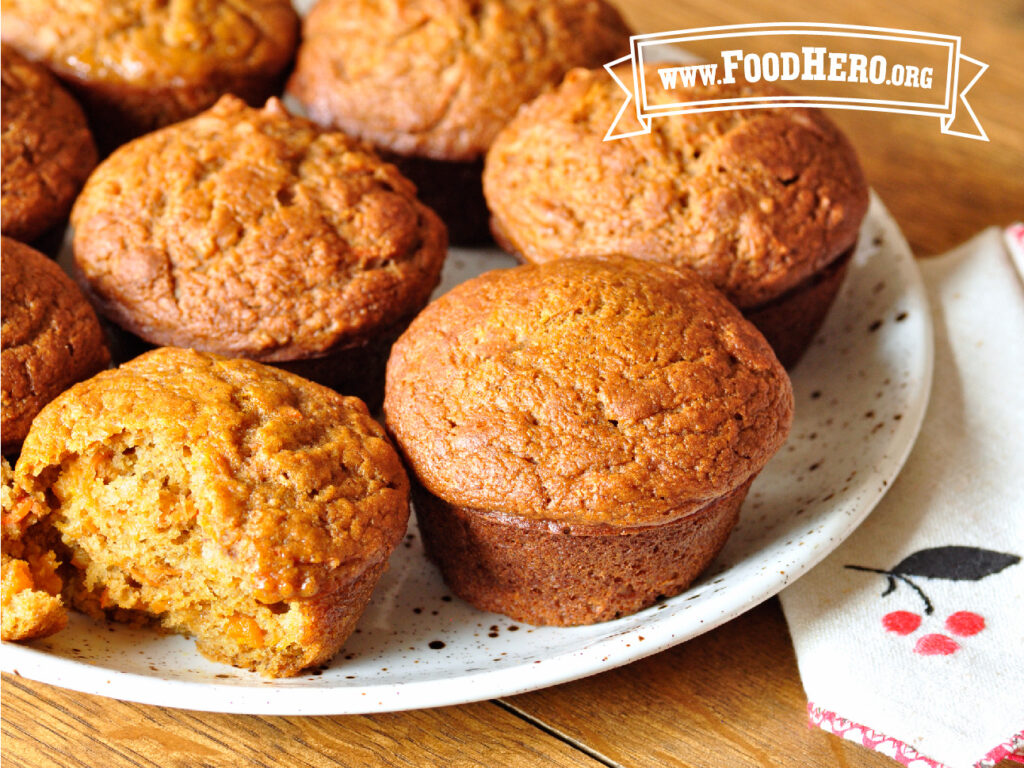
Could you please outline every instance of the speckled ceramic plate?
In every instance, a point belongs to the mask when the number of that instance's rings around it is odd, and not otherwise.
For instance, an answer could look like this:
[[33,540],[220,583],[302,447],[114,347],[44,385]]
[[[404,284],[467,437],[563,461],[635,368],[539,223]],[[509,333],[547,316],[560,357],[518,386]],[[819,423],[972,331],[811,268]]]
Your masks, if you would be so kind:
[[[200,710],[270,714],[345,714],[449,705],[519,693],[600,672],[683,642],[732,618],[777,593],[827,555],[865,518],[898,472],[911,447],[924,414],[931,380],[932,352],[931,323],[920,279],[905,241],[881,203],[874,198],[845,285],[823,329],[793,375],[797,413],[790,441],[758,477],[743,507],[740,523],[711,569],[686,592],[630,617],[582,628],[531,627],[476,610],[450,595],[434,567],[426,561],[414,522],[350,642],[328,668],[297,678],[273,682],[199,657],[191,640],[94,622],[76,613],[64,633],[24,646],[4,643],[0,652],[2,670],[71,689],[140,702]],[[440,292],[487,269],[512,265],[512,258],[497,251],[452,250]]]

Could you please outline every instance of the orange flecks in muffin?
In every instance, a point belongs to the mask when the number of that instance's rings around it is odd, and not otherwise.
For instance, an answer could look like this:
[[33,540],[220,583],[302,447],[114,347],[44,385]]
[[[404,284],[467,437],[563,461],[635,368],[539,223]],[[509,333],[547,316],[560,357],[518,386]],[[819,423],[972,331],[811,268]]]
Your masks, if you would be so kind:
[[5,459],[3,463],[2,506],[3,510],[2,563],[0,567],[0,636],[4,640],[25,640],[46,636],[62,629],[67,624],[67,616],[60,594],[63,584],[57,570],[60,564],[56,554],[44,539],[53,532],[37,523],[41,517],[39,504],[15,487],[11,471]]
[[194,636],[203,655],[272,676],[286,676],[331,659],[352,630],[406,525],[408,482],[397,455],[363,403],[268,366],[177,349],[159,349],[80,384],[58,397],[34,422],[17,464],[16,477],[49,504],[47,521],[61,535],[71,567],[65,591],[74,606],[95,617],[157,624],[164,629]]
[[225,630],[229,637],[241,646],[252,648],[264,648],[266,633],[254,619],[246,616],[237,615],[227,620]]

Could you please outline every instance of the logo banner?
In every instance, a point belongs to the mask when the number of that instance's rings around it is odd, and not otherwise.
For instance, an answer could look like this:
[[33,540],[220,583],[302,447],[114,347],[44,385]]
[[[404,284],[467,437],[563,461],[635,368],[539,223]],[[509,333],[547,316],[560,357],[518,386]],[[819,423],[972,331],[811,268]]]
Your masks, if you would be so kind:
[[[795,107],[848,109],[938,116],[941,133],[987,141],[987,135],[964,97],[989,66],[961,53],[961,37],[868,26],[802,23],[769,23],[720,26],[632,36],[630,54],[604,66],[628,97],[605,137],[605,141],[649,133],[654,117],[736,109]],[[794,92],[812,85],[816,95],[740,96],[704,98],[687,89],[697,86],[760,84],[776,84]],[[700,46],[714,45],[721,55],[698,63],[679,64],[680,48]],[[619,125],[631,102],[640,127]],[[632,64],[632,83],[618,69]],[[952,127],[959,114],[961,130]],[[747,50],[756,41],[758,52]]]

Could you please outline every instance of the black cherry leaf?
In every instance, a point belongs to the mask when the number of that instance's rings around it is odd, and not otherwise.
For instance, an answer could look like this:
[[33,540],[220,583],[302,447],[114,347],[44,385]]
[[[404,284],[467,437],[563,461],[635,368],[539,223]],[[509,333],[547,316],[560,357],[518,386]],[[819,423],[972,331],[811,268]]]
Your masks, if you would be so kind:
[[890,570],[851,564],[844,566],[848,569],[887,576],[887,587],[881,597],[887,596],[896,590],[899,581],[916,591],[923,602],[925,613],[930,615],[935,611],[930,599],[911,576],[959,581],[977,581],[1020,562],[1021,556],[979,548],[962,546],[945,546],[917,551],[906,557]]
[[891,569],[891,573],[896,575],[925,577],[961,581],[977,581],[1020,562],[1020,556],[980,548],[961,546],[942,546],[918,551],[908,556]]

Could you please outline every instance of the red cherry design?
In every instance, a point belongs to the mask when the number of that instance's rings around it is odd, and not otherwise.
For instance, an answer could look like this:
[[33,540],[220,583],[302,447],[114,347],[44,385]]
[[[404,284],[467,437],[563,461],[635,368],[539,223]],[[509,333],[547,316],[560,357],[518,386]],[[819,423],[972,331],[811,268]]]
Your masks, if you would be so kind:
[[947,636],[940,634],[928,634],[919,638],[914,648],[914,652],[923,655],[949,655],[957,651],[960,647],[958,643]]
[[975,635],[984,629],[986,625],[983,617],[975,613],[968,611],[958,611],[949,616],[945,622],[946,629],[953,634],[959,636],[963,637]]
[[887,614],[882,618],[882,624],[887,631],[902,635],[907,635],[915,631],[921,625],[921,616],[915,613],[906,611],[895,611]]

